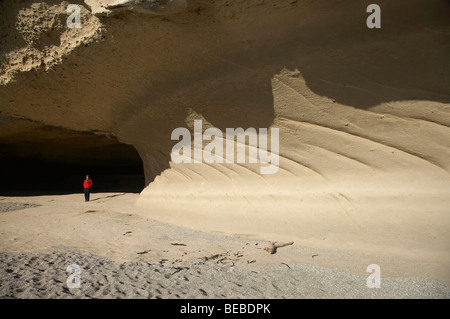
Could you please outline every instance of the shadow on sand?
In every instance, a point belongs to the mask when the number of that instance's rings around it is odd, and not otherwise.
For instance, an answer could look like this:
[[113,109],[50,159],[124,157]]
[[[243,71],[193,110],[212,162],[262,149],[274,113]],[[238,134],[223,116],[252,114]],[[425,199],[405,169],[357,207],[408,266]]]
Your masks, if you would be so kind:
[[[120,193],[122,194],[117,194],[106,196],[101,197],[89,200],[91,201],[95,201],[99,200],[104,199],[115,197],[122,196],[126,194],[127,193]],[[92,197],[92,194],[91,195]]]

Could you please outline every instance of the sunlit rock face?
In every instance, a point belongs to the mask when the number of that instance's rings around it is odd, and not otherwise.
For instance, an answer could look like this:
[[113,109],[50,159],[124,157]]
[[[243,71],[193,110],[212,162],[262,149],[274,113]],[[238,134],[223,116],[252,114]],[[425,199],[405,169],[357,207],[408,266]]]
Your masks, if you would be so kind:
[[[198,228],[233,233],[297,238],[307,243],[324,244],[332,240],[351,247],[356,239],[393,250],[408,245],[408,240],[426,241],[448,250],[450,163],[449,115],[450,87],[448,1],[378,1],[381,11],[381,28],[367,28],[369,1],[105,1],[73,1],[80,6],[81,28],[67,28],[67,1],[2,1],[1,43],[2,65],[0,77],[1,137],[5,144],[14,145],[12,134],[28,135],[26,122],[113,138],[136,149],[142,160],[146,182],[137,204],[144,208],[147,216]],[[226,161],[226,151],[211,164],[203,160],[215,137],[205,138],[203,132],[214,127],[225,135],[227,128],[255,129],[259,143],[260,130],[278,129],[277,152],[269,142],[267,151],[277,155],[277,171],[272,174],[261,174],[261,167],[268,166],[259,158],[252,164],[248,155],[252,148],[262,149],[246,140],[244,161]],[[172,161],[173,147],[181,140],[171,134],[178,128],[187,128],[191,134],[192,163]],[[195,119],[202,122],[199,144],[195,145]],[[378,236],[379,227],[392,227],[392,236]],[[200,160],[194,161],[195,149],[200,149]],[[433,236],[445,233],[447,241]],[[23,123],[10,126],[11,121]]]

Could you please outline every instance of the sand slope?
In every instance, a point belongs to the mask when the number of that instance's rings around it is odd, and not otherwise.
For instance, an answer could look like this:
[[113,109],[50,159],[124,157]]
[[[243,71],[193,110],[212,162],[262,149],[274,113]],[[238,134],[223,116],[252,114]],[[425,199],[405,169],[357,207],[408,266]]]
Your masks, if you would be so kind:
[[[430,114],[441,113],[440,124],[427,117],[415,118],[424,104],[412,101],[390,104],[391,114],[377,111],[356,109],[316,95],[308,88],[300,72],[284,71],[272,79],[276,118],[272,126],[280,129],[280,169],[275,175],[260,175],[258,164],[173,164],[142,192],[137,204],[153,210],[151,215],[159,219],[207,230],[216,230],[233,233],[280,236],[286,240],[301,240],[306,243],[322,246],[333,244],[351,249],[372,250],[393,254],[407,254],[445,258],[449,249],[449,182],[448,163],[450,143],[444,136],[448,135],[448,105],[430,101],[425,105]],[[399,117],[398,113],[410,103],[412,107],[408,116]]]

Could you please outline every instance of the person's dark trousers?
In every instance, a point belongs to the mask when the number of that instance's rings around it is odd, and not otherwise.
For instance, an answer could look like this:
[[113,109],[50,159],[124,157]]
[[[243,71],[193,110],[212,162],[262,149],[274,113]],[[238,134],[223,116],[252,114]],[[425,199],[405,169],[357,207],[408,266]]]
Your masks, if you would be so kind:
[[85,201],[89,201],[90,191],[90,189],[88,188],[84,188]]

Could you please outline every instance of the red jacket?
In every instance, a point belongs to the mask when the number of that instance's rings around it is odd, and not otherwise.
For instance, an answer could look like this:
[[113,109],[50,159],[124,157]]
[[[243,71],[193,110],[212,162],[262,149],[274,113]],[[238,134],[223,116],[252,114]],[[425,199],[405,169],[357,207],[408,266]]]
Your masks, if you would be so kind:
[[92,180],[90,179],[88,180],[84,180],[83,185],[84,188],[89,188],[92,184]]

